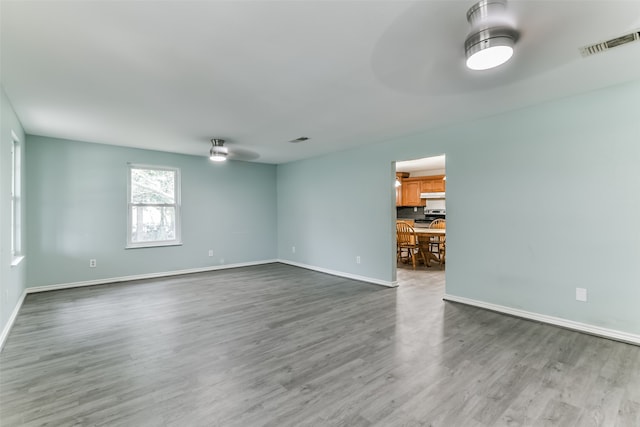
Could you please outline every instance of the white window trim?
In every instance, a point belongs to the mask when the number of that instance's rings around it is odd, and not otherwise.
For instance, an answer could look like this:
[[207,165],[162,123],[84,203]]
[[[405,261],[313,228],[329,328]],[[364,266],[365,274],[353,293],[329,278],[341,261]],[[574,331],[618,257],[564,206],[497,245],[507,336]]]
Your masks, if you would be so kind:
[[[181,234],[181,176],[180,169],[175,167],[132,163],[127,163],[127,217],[126,244],[125,249],[131,249],[170,246],[178,246],[182,245]],[[175,234],[176,238],[172,240],[145,242],[131,242],[132,213],[132,206],[175,206],[176,212],[176,227]],[[147,169],[171,171],[175,172],[174,188],[175,196],[175,204],[135,204],[131,202],[131,169]]]
[[13,256],[11,262],[11,267],[14,267],[20,264],[21,262],[25,257],[26,256],[21,255],[19,256]]
[[11,251],[11,266],[14,267],[20,264],[24,257],[22,254],[22,199],[21,195],[22,191],[22,161],[20,140],[13,130],[11,132],[12,142],[11,151],[11,209],[10,215],[11,229],[10,243]]

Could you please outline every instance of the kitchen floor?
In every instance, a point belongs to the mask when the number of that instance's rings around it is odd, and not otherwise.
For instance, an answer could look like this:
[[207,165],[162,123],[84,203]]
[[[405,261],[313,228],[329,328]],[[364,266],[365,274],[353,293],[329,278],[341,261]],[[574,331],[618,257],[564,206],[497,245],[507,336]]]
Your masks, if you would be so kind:
[[[430,261],[429,267],[425,267],[421,260],[416,266],[415,272],[419,274],[419,277],[424,277],[423,274],[428,273],[442,276],[442,280],[444,280],[445,265],[441,265],[434,261]],[[398,261],[397,266],[398,276],[400,273],[400,271],[414,271],[411,261],[404,263],[406,262]],[[400,277],[398,277],[398,281],[401,281]]]

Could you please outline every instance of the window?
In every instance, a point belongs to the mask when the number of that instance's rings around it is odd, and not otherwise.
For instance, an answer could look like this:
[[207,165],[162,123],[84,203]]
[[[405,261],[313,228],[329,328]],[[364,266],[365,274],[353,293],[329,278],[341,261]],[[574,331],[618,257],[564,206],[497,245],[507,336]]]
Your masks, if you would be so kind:
[[178,168],[129,164],[128,185],[128,219],[127,248],[175,245],[181,244],[180,227],[180,172]]
[[21,253],[21,164],[21,153],[19,140],[15,133],[11,131],[12,137],[11,166],[11,210],[10,215],[11,219],[11,247],[12,265],[17,265],[22,258]]

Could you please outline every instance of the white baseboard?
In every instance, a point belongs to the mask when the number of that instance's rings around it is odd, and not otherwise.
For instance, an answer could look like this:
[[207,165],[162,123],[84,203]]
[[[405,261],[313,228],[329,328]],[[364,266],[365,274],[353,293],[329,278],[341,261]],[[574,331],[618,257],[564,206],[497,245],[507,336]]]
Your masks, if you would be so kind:
[[20,297],[17,302],[15,307],[5,325],[0,336],[0,353],[4,347],[5,342],[14,323],[20,309],[21,308],[27,293],[26,291],[23,291]]
[[601,327],[556,317],[518,309],[453,295],[446,294],[443,298],[446,301],[456,302],[489,310],[522,318],[541,322],[585,333],[631,344],[640,345],[640,335],[630,333]]
[[324,273],[336,276],[360,281],[374,284],[389,287],[398,287],[398,282],[396,281],[390,282],[364,276],[361,276],[334,270],[324,268],[305,264],[283,259],[278,259],[277,262]]
[[273,263],[279,262],[275,259],[270,260],[265,260],[232,264],[228,264],[189,269],[154,273],[149,273],[136,275],[99,279],[86,281],[49,285],[28,287],[26,290],[27,293],[34,293],[79,287],[89,286],[137,280],[164,277],[187,274],[211,271],[251,266]]

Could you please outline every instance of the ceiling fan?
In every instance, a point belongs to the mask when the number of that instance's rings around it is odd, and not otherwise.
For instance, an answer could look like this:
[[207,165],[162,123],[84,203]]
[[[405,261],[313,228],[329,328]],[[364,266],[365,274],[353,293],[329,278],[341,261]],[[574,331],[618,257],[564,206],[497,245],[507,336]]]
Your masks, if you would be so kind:
[[255,152],[239,148],[234,148],[229,152],[229,148],[224,145],[226,141],[224,139],[214,138],[211,141],[210,155],[209,157],[211,161],[218,162],[223,162],[228,159],[235,160],[251,161],[259,158],[259,154]]

